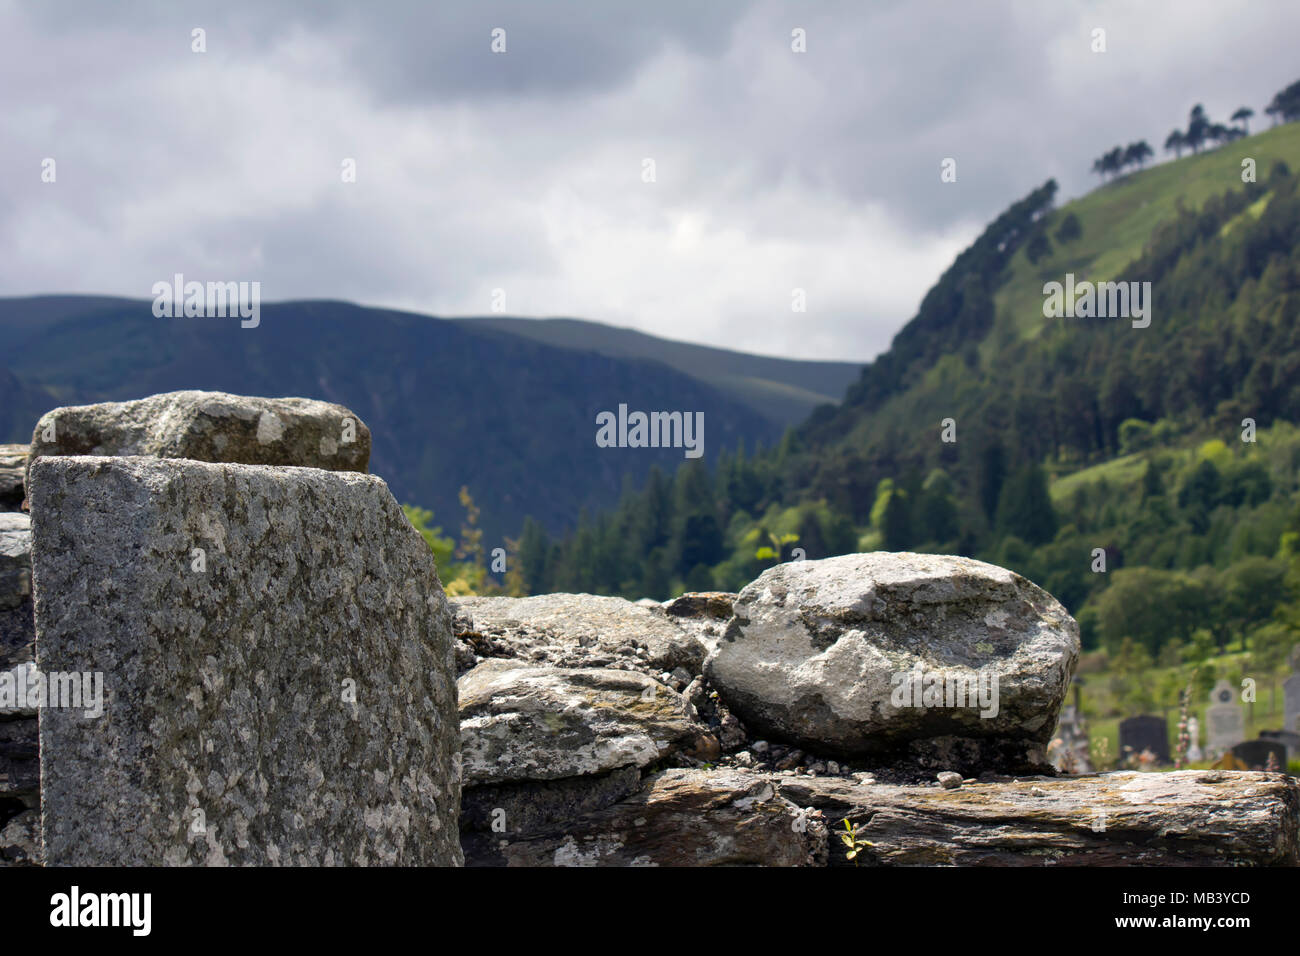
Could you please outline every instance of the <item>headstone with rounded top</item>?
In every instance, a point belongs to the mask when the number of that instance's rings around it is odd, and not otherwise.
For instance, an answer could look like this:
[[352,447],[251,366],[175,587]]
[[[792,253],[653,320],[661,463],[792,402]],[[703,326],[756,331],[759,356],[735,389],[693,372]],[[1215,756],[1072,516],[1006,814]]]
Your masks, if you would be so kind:
[[1149,752],[1155,757],[1157,762],[1166,764],[1170,762],[1167,722],[1161,717],[1150,715],[1144,715],[1128,718],[1119,724],[1119,742],[1121,758],[1138,757],[1144,752]]
[[1206,710],[1207,728],[1207,739],[1206,752],[1215,759],[1244,739],[1244,724],[1241,705],[1238,701],[1236,692],[1232,685],[1225,680],[1220,680],[1215,686],[1210,696],[1210,705]]
[[1287,761],[1300,761],[1300,733],[1288,731],[1266,731],[1259,733],[1260,739],[1273,740],[1281,743],[1287,748]]
[[1282,742],[1265,739],[1257,739],[1238,743],[1231,750],[1234,756],[1252,770],[1262,770],[1269,769],[1271,757],[1273,770],[1285,770],[1287,763],[1286,747]]

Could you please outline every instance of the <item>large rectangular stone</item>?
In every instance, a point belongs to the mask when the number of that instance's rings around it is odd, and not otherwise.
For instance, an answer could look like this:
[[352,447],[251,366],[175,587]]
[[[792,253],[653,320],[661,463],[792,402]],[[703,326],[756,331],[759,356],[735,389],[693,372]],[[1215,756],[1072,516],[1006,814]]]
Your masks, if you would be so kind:
[[450,618],[430,553],[380,479],[357,473],[135,457],[44,457],[32,465],[33,564],[39,670],[103,674],[103,714],[88,717],[86,708],[46,706],[40,718],[42,828],[47,864],[325,864],[458,865],[459,738]]
[[832,835],[830,863],[849,865],[840,837],[846,819],[871,846],[852,865],[885,866],[1300,866],[1300,787],[1295,778],[1279,773],[1186,770],[1165,773],[1128,771],[1060,777],[1007,778],[964,784],[957,788],[868,784],[830,777],[778,776],[776,786],[780,795],[798,806],[820,810]]

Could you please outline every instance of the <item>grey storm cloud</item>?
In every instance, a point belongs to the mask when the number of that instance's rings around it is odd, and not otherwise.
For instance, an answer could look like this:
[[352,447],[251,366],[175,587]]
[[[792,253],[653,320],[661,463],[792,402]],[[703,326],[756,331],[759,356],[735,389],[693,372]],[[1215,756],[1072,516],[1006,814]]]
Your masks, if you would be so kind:
[[[1197,101],[1220,120],[1243,103],[1260,113],[1270,94],[1296,79],[1292,43],[1300,23],[1300,6],[1280,0],[1233,5],[1207,0],[1058,4],[929,2],[408,2],[0,2],[0,85],[9,92],[0,126],[0,294],[91,292],[141,296],[170,275],[261,281],[267,299],[335,297],[444,315],[485,314],[499,290],[509,314],[576,316],[640,328],[651,333],[773,354],[867,359],[886,346],[935,279],[992,216],[1052,176],[1066,198],[1088,190],[1091,158],[1115,143],[1146,137],[1157,148]],[[939,162],[957,159],[958,182],[941,184]],[[792,289],[806,290],[808,312],[790,313]],[[1090,51],[1093,28],[1107,30],[1107,53]],[[190,52],[193,29],[205,30],[207,53]],[[791,51],[792,29],[806,31],[807,53]],[[493,29],[506,30],[506,53],[490,51]],[[57,161],[57,182],[40,181],[45,158]],[[342,182],[344,161],[356,161],[356,182]],[[645,160],[654,161],[655,182],[642,181]]]

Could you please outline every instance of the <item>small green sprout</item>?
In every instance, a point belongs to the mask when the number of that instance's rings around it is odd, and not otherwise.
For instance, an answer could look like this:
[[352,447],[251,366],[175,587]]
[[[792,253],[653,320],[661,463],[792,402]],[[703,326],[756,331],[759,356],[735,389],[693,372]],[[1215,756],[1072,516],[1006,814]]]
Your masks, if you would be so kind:
[[847,846],[846,858],[853,861],[855,866],[859,865],[858,860],[859,853],[867,847],[876,846],[872,842],[860,839],[857,833],[855,825],[846,818],[842,821],[845,831],[839,838]]

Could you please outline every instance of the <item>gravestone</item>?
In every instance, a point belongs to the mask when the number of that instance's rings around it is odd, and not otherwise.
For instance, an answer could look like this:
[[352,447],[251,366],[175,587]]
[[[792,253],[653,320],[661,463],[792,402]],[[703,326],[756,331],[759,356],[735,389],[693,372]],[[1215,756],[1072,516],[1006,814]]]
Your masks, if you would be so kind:
[[1235,757],[1252,770],[1261,770],[1267,767],[1270,754],[1274,755],[1276,766],[1280,770],[1286,770],[1286,748],[1284,744],[1278,741],[1266,739],[1257,739],[1238,743],[1231,751]]
[[1284,718],[1283,729],[1290,732],[1300,733],[1300,644],[1293,651],[1291,660],[1293,673],[1283,682],[1284,700]]
[[1170,763],[1167,724],[1163,718],[1151,715],[1143,715],[1126,719],[1119,724],[1119,744],[1121,759],[1139,755],[1144,751],[1150,751],[1160,763]]
[[1287,748],[1287,761],[1300,761],[1300,733],[1283,730],[1284,731],[1261,731],[1259,735],[1261,739],[1276,741],[1282,743]]
[[1206,752],[1213,758],[1217,758],[1244,739],[1244,726],[1241,706],[1237,701],[1236,690],[1225,680],[1220,680],[1215,686],[1210,696],[1211,705],[1206,712],[1208,727]]
[[1186,757],[1189,762],[1198,762],[1204,759],[1204,753],[1200,745],[1200,735],[1199,720],[1194,716],[1188,717],[1188,730],[1189,744]]

